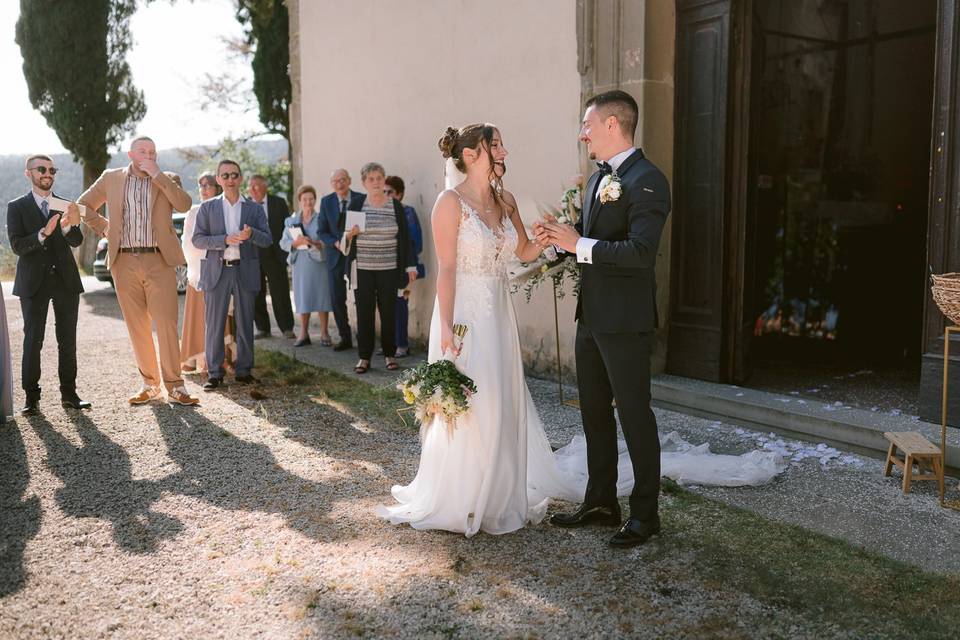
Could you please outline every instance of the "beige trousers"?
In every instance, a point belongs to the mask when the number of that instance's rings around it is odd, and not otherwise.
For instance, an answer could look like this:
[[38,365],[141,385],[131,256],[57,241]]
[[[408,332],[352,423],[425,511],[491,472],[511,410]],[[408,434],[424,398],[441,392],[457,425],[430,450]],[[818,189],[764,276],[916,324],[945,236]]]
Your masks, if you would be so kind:
[[[119,302],[144,384],[158,387],[162,381],[168,392],[183,385],[180,366],[181,360],[177,327],[178,321],[178,299],[175,268],[168,265],[158,253],[118,253],[111,270]],[[160,362],[159,371],[152,329],[152,322],[156,323]]]

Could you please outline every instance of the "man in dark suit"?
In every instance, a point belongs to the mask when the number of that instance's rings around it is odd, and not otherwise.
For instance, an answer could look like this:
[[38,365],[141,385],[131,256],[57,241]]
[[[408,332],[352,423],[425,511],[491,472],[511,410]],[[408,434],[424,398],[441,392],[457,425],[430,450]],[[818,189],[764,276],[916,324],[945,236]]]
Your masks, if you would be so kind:
[[361,210],[364,195],[350,190],[351,180],[348,172],[341,168],[333,172],[329,181],[334,192],[322,197],[320,204],[320,223],[319,235],[325,246],[326,258],[330,276],[330,284],[333,301],[335,322],[341,339],[334,347],[335,352],[351,349],[353,345],[346,304],[347,294],[345,276],[346,258],[340,245],[343,236],[347,210]]
[[256,338],[265,338],[271,335],[270,320],[266,303],[266,294],[269,287],[274,316],[280,331],[285,338],[293,339],[296,335],[293,331],[294,320],[290,297],[289,282],[287,270],[287,253],[280,248],[279,243],[284,233],[284,222],[290,214],[286,201],[278,196],[268,195],[268,184],[265,177],[255,173],[248,179],[247,188],[250,200],[264,209],[273,241],[269,246],[259,248],[261,279],[260,291],[255,301],[254,318],[256,329]]
[[609,542],[613,547],[629,547],[641,544],[660,531],[658,504],[660,473],[660,449],[656,420],[650,406],[650,362],[657,323],[655,267],[661,233],[670,210],[670,189],[664,174],[633,145],[638,116],[637,102],[623,91],[609,91],[587,101],[579,139],[586,144],[591,158],[602,161],[586,185],[582,216],[576,227],[545,221],[538,225],[537,238],[541,244],[551,243],[576,256],[581,266],[581,284],[577,307],[576,363],[582,419],[587,443],[588,483],[582,506],[575,513],[556,513],[550,521],[559,526],[574,527],[589,524],[622,525],[616,490],[618,457],[617,428],[613,406],[614,399],[633,468],[634,486],[630,498],[630,517]]
[[69,224],[69,220],[79,222],[79,208],[73,202],[62,215],[51,209],[52,191],[57,171],[51,158],[45,155],[34,155],[26,160],[25,174],[32,184],[31,192],[7,204],[7,230],[12,249],[18,257],[13,294],[20,298],[24,324],[24,335],[22,365],[22,383],[27,402],[21,413],[26,416],[38,413],[41,390],[39,382],[41,373],[40,360],[49,305],[53,302],[58,346],[58,368],[62,405],[67,408],[78,409],[90,408],[90,403],[80,399],[76,392],[76,332],[78,316],[79,296],[83,289],[71,248],[79,246],[84,238],[78,224]]
[[217,180],[224,192],[219,196],[203,202],[198,210],[193,238],[194,247],[206,253],[201,262],[201,274],[198,288],[205,293],[205,347],[208,372],[208,379],[204,386],[204,391],[211,391],[223,385],[224,329],[231,296],[234,302],[234,316],[236,324],[237,350],[235,377],[239,383],[257,382],[251,372],[254,363],[253,348],[253,312],[255,298],[260,289],[259,247],[270,246],[272,239],[265,213],[260,206],[241,197],[239,189],[242,179],[241,169],[235,161],[223,159],[217,167]]

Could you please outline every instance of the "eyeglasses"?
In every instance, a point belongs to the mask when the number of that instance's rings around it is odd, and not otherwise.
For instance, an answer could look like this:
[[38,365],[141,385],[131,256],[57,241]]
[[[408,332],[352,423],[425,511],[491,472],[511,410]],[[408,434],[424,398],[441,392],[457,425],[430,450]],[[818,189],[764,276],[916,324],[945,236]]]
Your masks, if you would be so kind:
[[199,188],[204,189],[215,189],[217,185],[207,182],[201,182],[203,183],[199,183]]
[[220,174],[220,178],[226,180],[230,179],[233,180],[240,178],[242,175],[238,172],[225,172]]
[[50,176],[55,176],[59,170],[55,167],[38,166],[30,168],[31,171],[36,171],[43,175],[47,174],[49,172]]
[[385,190],[384,188],[384,194],[388,196],[391,196],[396,195],[396,191],[394,189],[390,188],[386,188]]

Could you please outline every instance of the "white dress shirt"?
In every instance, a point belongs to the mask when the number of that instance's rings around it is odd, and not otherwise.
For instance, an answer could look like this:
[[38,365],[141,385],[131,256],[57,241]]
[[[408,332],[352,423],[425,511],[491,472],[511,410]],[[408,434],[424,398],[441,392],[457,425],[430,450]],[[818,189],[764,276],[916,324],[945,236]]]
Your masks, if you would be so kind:
[[[227,235],[237,234],[240,230],[242,196],[236,203],[231,205],[225,195],[222,199],[225,228]],[[223,256],[223,260],[236,260],[240,259],[240,250],[239,245],[232,245],[228,244]]]
[[[593,264],[592,249],[598,240],[582,237],[577,241],[576,248],[577,261],[580,263]],[[610,165],[612,170],[616,172],[622,164],[636,149],[632,146],[627,149],[617,154],[606,161]],[[605,185],[605,181],[609,183],[609,176],[604,176],[600,181],[596,192],[595,199],[599,199],[600,193]],[[590,215],[597,215],[598,209],[593,202]]]

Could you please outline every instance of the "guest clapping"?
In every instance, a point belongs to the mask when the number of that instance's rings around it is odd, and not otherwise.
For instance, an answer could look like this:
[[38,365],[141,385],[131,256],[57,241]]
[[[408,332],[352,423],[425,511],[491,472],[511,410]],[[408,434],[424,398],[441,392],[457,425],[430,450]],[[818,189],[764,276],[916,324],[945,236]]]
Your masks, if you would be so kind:
[[[398,292],[396,303],[396,358],[409,356],[408,322],[410,285]],[[422,251],[423,245],[422,229],[415,209],[411,206],[403,205],[403,208],[408,226],[417,273],[417,279],[425,278],[425,267],[420,261],[419,257]],[[385,180],[385,193],[389,198],[394,198],[402,203],[405,191],[404,181],[398,176],[388,176]]]
[[[41,365],[41,356],[49,308],[53,306],[58,347],[58,370],[62,406],[74,409],[90,408],[90,403],[80,399],[76,391],[77,364],[76,357],[76,343],[79,297],[83,287],[71,248],[80,246],[84,237],[78,225],[69,225],[69,220],[80,212],[74,203],[62,214],[51,207],[51,201],[58,197],[52,191],[58,169],[48,155],[33,155],[26,160],[24,174],[31,184],[31,189],[27,194],[8,203],[6,220],[8,237],[13,251],[18,257],[13,292],[20,299],[24,332],[21,377],[27,403],[20,414],[33,415],[39,412]],[[2,404],[4,416],[11,412],[9,369],[5,362],[2,376],[5,388]]]
[[[202,259],[205,252],[196,248],[193,243],[197,214],[201,205],[193,205],[185,218],[181,239],[181,243],[187,263],[187,275],[188,283],[185,295],[181,340],[182,372],[198,373],[206,371],[205,344],[205,302],[203,292],[198,290]],[[232,371],[236,353],[233,325],[233,314],[229,312],[224,333],[225,367]],[[208,172],[199,176],[198,185],[201,203],[217,196],[222,192],[212,173]]]
[[347,234],[351,241],[348,257],[351,286],[355,291],[357,312],[359,360],[355,368],[355,373],[364,374],[369,368],[374,349],[376,313],[380,315],[381,341],[387,370],[397,370],[399,366],[395,359],[395,311],[397,292],[416,279],[417,271],[405,213],[399,201],[384,194],[385,171],[382,165],[371,161],[361,169],[361,179],[367,194],[359,203],[365,216],[365,228],[362,234],[356,225]]
[[288,261],[292,266],[295,309],[300,318],[300,333],[294,346],[299,347],[311,344],[309,333],[310,314],[316,312],[319,316],[321,331],[320,343],[325,346],[332,346],[329,330],[329,312],[333,310],[330,286],[329,269],[324,253],[324,244],[320,238],[321,216],[316,212],[317,194],[312,186],[304,185],[296,192],[301,211],[286,218],[284,231],[279,245],[281,250],[288,252]]
[[234,302],[237,337],[236,381],[242,383],[256,382],[251,371],[254,363],[253,344],[254,321],[253,314],[255,299],[260,287],[259,247],[270,246],[272,240],[265,213],[261,207],[241,197],[239,189],[242,179],[241,169],[235,161],[225,159],[220,161],[217,170],[217,181],[224,191],[222,195],[202,203],[198,212],[193,240],[194,245],[205,252],[201,265],[200,289],[204,291],[206,307],[205,318],[205,352],[208,369],[208,379],[204,387],[204,391],[212,391],[223,385],[224,367],[224,330],[230,299]]

